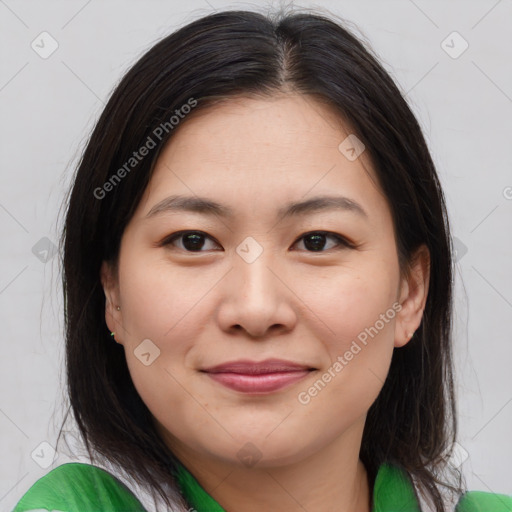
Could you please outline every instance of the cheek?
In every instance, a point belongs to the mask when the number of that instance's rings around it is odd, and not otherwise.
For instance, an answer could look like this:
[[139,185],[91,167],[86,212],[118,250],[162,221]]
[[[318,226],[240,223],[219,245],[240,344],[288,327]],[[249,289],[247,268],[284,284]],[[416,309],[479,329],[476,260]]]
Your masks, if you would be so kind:
[[319,284],[317,275],[303,276],[296,284],[297,294],[309,308],[307,315],[310,319],[315,318],[324,340],[336,353],[343,352],[348,348],[353,340],[359,339],[362,343],[377,336],[381,338],[389,337],[393,330],[397,305],[398,269],[388,262],[383,261],[380,267],[373,261],[367,264],[363,263],[353,267],[329,269],[329,273],[324,273]]
[[305,390],[304,402],[322,395],[317,402],[337,404],[344,410],[361,411],[371,405],[377,396],[386,378],[394,347],[394,329],[396,316],[401,306],[397,303],[398,269],[384,261],[380,269],[373,261],[372,265],[338,271],[315,288],[303,288],[304,301],[315,314],[308,313],[310,319],[315,322],[315,329],[327,353],[326,363],[314,384],[314,389]]
[[[178,385],[175,379],[181,380],[181,375],[185,368],[183,362],[193,340],[197,335],[197,322],[191,321],[193,316],[189,314],[198,300],[190,293],[186,293],[187,288],[178,274],[174,280],[160,265],[147,262],[136,257],[126,258],[120,263],[119,274],[121,286],[122,306],[123,344],[130,373],[135,386],[141,397],[151,410],[160,408],[163,400],[170,406],[176,401]],[[166,388],[166,397],[160,392]]]
[[208,292],[214,283],[213,276],[198,279],[192,268],[172,270],[167,262],[160,260],[154,260],[143,255],[139,258],[135,257],[127,258],[124,262],[124,266],[120,266],[121,295],[123,299],[123,323],[127,331],[132,338],[153,338],[162,342],[166,339],[173,338],[193,337],[194,323],[190,323],[190,316],[197,313],[197,306]]

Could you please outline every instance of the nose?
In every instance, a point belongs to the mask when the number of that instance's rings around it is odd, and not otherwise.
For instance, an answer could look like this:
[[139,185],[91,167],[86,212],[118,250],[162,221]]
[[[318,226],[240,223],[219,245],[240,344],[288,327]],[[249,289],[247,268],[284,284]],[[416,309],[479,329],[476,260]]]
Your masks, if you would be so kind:
[[256,260],[250,263],[236,255],[232,269],[225,278],[222,302],[218,310],[218,322],[224,331],[234,333],[238,331],[244,331],[250,338],[263,339],[292,330],[297,320],[297,315],[293,307],[293,293],[287,285],[285,273],[275,263],[272,258],[266,256],[264,251]]

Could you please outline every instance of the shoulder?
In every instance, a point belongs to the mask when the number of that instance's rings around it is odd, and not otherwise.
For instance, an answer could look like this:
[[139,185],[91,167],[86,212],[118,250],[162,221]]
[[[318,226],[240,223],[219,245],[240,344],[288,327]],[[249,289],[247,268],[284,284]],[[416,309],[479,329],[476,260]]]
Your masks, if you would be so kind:
[[[375,512],[387,512],[393,510],[408,510],[417,512],[421,511],[419,495],[413,481],[407,471],[396,463],[385,463],[380,466],[375,482],[374,491],[376,502]],[[512,495],[492,493],[474,490],[466,492],[459,497],[454,512],[512,512]],[[448,510],[453,510],[453,502],[450,506],[447,502]]]
[[461,496],[457,505],[455,512],[512,512],[512,496],[503,494],[491,493],[480,491],[469,491]]
[[77,463],[65,463],[55,468],[34,483],[26,492],[14,508],[13,512],[45,511],[43,510],[73,512],[83,512],[97,510],[108,512],[124,511],[129,512],[145,512],[144,508],[132,492],[119,480],[107,471],[91,464]]

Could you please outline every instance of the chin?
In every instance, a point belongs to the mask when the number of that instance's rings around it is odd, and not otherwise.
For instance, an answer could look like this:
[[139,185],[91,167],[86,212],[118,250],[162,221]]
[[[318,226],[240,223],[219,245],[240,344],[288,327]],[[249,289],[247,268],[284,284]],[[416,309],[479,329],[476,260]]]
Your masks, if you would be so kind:
[[[253,468],[257,469],[272,468],[289,465],[299,462],[315,452],[317,448],[308,445],[298,444],[296,434],[291,432],[283,432],[279,435],[273,433],[269,437],[269,430],[252,436],[242,435],[237,436],[226,445],[214,444],[209,450],[214,457],[224,459],[227,463],[250,469]],[[204,448],[208,448],[205,442]]]

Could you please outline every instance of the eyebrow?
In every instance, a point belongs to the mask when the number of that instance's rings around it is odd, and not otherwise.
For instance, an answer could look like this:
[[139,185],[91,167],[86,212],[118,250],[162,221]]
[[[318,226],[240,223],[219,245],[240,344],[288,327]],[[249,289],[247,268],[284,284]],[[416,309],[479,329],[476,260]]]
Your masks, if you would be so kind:
[[[183,211],[204,214],[204,215],[217,216],[228,219],[235,217],[235,211],[231,208],[205,197],[173,195],[166,198],[154,205],[144,218],[152,218],[167,212],[178,212]],[[367,218],[368,214],[360,204],[349,198],[342,196],[333,196],[323,195],[299,202],[291,202],[280,208],[277,212],[278,217],[286,218],[294,216],[300,216],[321,211],[332,210],[345,211],[355,213],[360,216]]]

